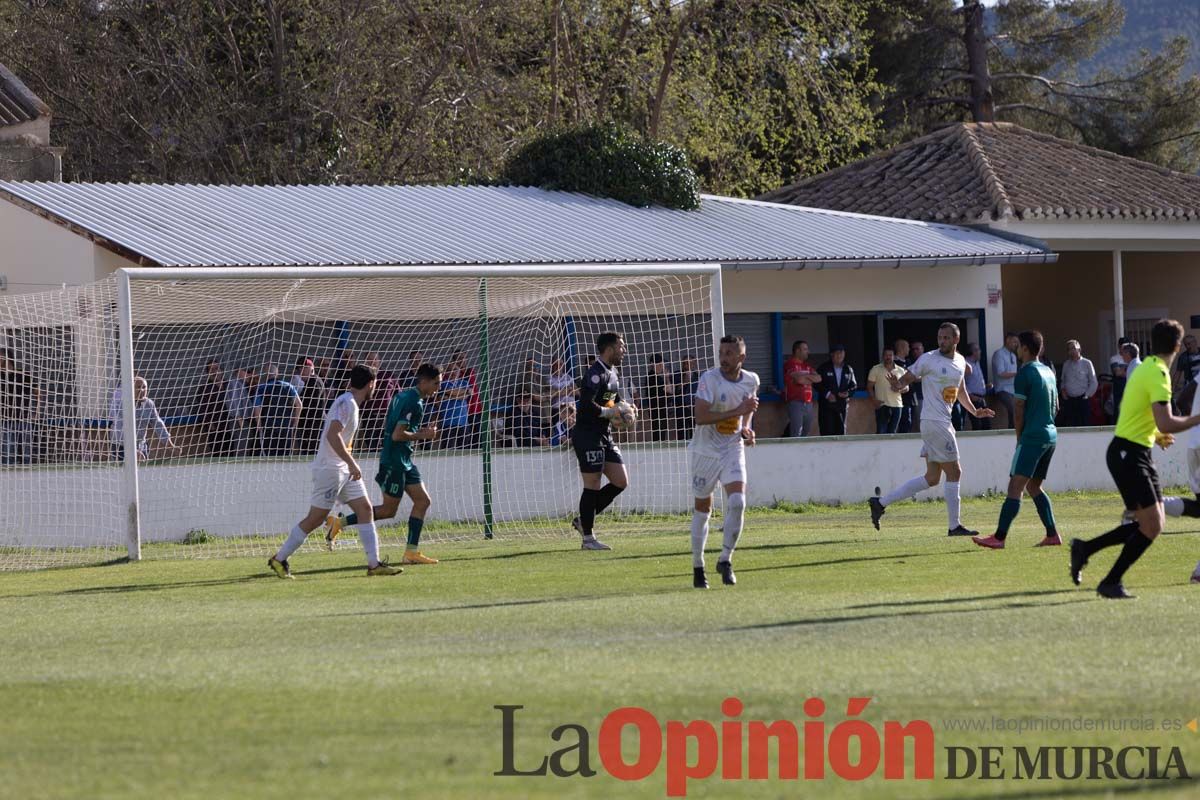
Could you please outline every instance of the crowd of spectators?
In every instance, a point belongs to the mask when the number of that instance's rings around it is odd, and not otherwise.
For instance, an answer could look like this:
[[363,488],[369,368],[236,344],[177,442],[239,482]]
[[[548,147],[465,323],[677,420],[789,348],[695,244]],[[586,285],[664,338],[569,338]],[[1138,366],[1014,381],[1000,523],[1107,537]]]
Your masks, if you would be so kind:
[[[282,379],[277,364],[267,363],[258,372],[242,366],[226,379],[221,362],[212,358],[206,365],[190,410],[196,433],[193,443],[199,454],[215,456],[274,456],[311,455],[316,449],[325,411],[344,385],[350,370],[359,362],[355,352],[346,349],[338,362],[304,356],[297,360],[289,380]],[[470,449],[479,447],[485,434],[499,447],[558,447],[567,445],[575,419],[577,380],[562,358],[552,358],[548,364],[527,356],[511,377],[493,376],[491,407],[485,415],[479,377],[465,350],[457,349],[446,360],[440,393],[428,403],[428,418],[439,426],[439,438],[425,446],[446,449]],[[625,379],[633,402],[641,407],[644,436],[657,442],[690,438],[695,388],[699,377],[693,357],[683,353],[673,367],[662,354],[652,354],[646,374]],[[376,391],[364,405],[356,450],[371,453],[378,447],[389,403],[397,393],[414,385],[416,370],[427,358],[420,349],[409,352],[405,368],[393,374],[385,368],[378,352],[368,352],[362,362],[377,370]]]
[[[275,363],[226,370],[220,359],[209,359],[196,385],[189,408],[179,410],[189,426],[188,454],[221,457],[310,455],[316,451],[326,409],[345,386],[351,369],[360,361],[349,348],[337,359],[300,356],[286,373]],[[499,447],[550,448],[567,446],[574,421],[578,379],[561,356],[545,361],[529,356],[508,376],[492,376],[490,409],[483,406],[479,374],[463,349],[448,354],[440,393],[430,401],[427,416],[440,427],[440,436],[425,446],[447,449],[478,448],[486,435]],[[920,430],[920,383],[896,393],[887,378],[901,376],[924,352],[923,342],[898,339],[866,371],[861,385],[842,345],[834,344],[826,362],[813,366],[808,342],[796,341],[782,369],[789,436],[844,435],[850,399],[865,393],[874,410],[874,431],[882,435]],[[672,362],[664,353],[651,353],[642,371],[630,369],[621,375],[625,394],[641,411],[638,438],[658,442],[687,440],[692,435],[694,399],[699,373],[692,355],[683,352]],[[1124,338],[1100,375],[1076,339],[1065,342],[1067,357],[1060,366],[1043,359],[1058,374],[1060,427],[1113,424],[1126,381],[1140,363],[1140,348]],[[0,348],[0,466],[38,464],[46,422],[47,388],[35,372],[21,369],[13,348]],[[967,364],[966,389],[975,407],[1005,410],[1000,420],[972,418],[955,407],[954,426],[987,429],[998,423],[1012,427],[1017,336],[1006,334],[1004,344],[987,359],[976,342],[961,346]],[[362,362],[377,369],[376,391],[363,408],[357,451],[376,451],[391,398],[415,384],[416,369],[427,360],[426,352],[411,350],[402,369],[390,373],[378,352],[367,352]],[[150,394],[145,378],[135,378],[138,453],[143,459],[151,453],[180,453]],[[1188,335],[1173,370],[1177,397],[1200,380],[1200,351],[1195,336]],[[118,458],[123,449],[120,391],[113,391],[105,427],[108,449]]]
[[[832,347],[829,360],[814,368],[809,359],[809,343],[797,340],[782,366],[784,399],[788,407],[788,436],[843,435],[846,431],[846,404],[858,387],[853,367],[845,363],[845,347],[837,343]],[[1068,358],[1059,366],[1044,355],[1040,360],[1057,373],[1060,398],[1058,426],[1081,427],[1114,423],[1126,381],[1141,362],[1139,345],[1123,337],[1108,364],[1108,373],[1099,376],[1092,361],[1083,356],[1080,343],[1073,339],[1065,343]],[[889,373],[899,377],[924,353],[923,342],[900,339],[882,350],[879,362],[868,368],[865,393],[874,410],[876,434],[903,433],[920,430],[921,383],[914,383],[903,394],[892,391],[886,377]],[[999,423],[1012,428],[1015,408],[1013,384],[1017,369],[1017,336],[1008,332],[1003,343],[985,363],[979,344],[966,342],[960,349],[967,363],[966,390],[976,408],[1004,409]],[[1194,336],[1184,338],[1184,349],[1176,361],[1173,376],[1177,399],[1200,379],[1200,349]],[[955,428],[992,429],[997,420],[972,418],[956,402],[952,417]]]

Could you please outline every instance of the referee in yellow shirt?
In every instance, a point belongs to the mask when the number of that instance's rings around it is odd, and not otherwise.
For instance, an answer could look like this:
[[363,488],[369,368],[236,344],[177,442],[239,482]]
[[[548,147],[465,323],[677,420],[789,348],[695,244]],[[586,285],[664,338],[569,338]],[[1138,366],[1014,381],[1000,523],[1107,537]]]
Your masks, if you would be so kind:
[[1091,540],[1072,540],[1070,551],[1070,575],[1076,585],[1081,584],[1083,568],[1091,557],[1106,547],[1123,545],[1116,562],[1097,588],[1099,596],[1110,599],[1132,599],[1121,583],[1124,574],[1150,546],[1164,527],[1163,497],[1157,472],[1151,457],[1151,449],[1156,443],[1165,448],[1174,442],[1172,434],[1182,432],[1200,424],[1200,414],[1178,418],[1171,413],[1170,367],[1180,349],[1184,333],[1182,326],[1176,320],[1159,320],[1151,332],[1152,355],[1142,362],[1125,387],[1114,437],[1107,451],[1107,465],[1128,511],[1132,512],[1134,520]]

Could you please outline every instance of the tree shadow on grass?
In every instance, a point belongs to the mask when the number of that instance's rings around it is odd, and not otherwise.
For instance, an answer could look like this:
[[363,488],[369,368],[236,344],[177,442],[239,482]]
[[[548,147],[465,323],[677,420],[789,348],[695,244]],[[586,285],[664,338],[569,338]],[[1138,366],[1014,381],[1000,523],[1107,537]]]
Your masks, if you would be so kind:
[[[459,561],[479,561],[520,558],[527,556],[542,555],[572,552],[573,548],[564,546],[563,548],[521,551],[517,552],[480,555],[451,556],[441,560],[446,562]],[[851,543],[853,540],[828,540],[774,544],[751,545],[739,547],[738,552],[780,550]],[[690,551],[675,551],[677,552],[626,554],[609,556],[606,560],[622,560],[668,558],[690,556]]]
[[331,614],[326,616],[333,617],[346,617],[413,614],[491,609],[511,607],[529,606],[577,601],[587,601],[606,598],[602,595],[579,595],[581,596],[557,597],[502,601],[444,606],[388,609],[378,609]]
[[20,599],[96,595],[151,591],[161,591],[184,588],[203,588],[246,583],[268,578],[275,578],[274,574],[243,575],[224,579],[216,579],[185,581],[86,587],[52,592],[0,596],[0,600],[5,599]]
[[[261,573],[234,576],[227,578],[133,584],[85,587],[54,592],[33,593],[18,595],[0,596],[0,600],[114,594],[135,592],[166,591],[177,589],[206,588],[251,583],[266,579],[279,580],[274,574],[265,570]],[[328,573],[341,573],[360,572],[365,574],[365,565],[311,569],[294,573],[296,577],[302,579],[307,576]]]
[[923,605],[958,604],[962,603],[979,601],[1064,594],[1071,594],[1081,591],[1078,587],[1069,589],[1016,591],[986,595],[907,601],[873,603],[849,606],[844,610],[859,610],[879,608],[892,608]]
[[[740,568],[736,570],[737,574],[756,572],[799,569],[857,563],[884,561],[893,561],[902,563],[907,559],[961,555],[974,551],[938,551],[940,552],[907,553],[873,556],[861,556],[791,564],[780,564],[760,567]],[[652,576],[656,579],[668,579],[679,580],[685,577],[682,573]]]
[[338,617],[413,614],[491,609],[586,601],[631,599],[651,595],[675,594],[680,591],[672,587],[654,590],[638,592],[634,594],[624,593],[577,595],[495,601],[444,606],[405,608],[379,609],[331,614],[326,616]]
[[[777,544],[766,544],[739,546],[736,552],[743,553],[750,551],[769,551],[852,543],[850,540],[822,540],[820,541],[787,543]],[[611,560],[636,559],[644,559],[691,556],[691,550],[666,553],[634,554],[614,556]]]
[[758,630],[780,630],[859,622],[866,622],[895,619],[984,613],[998,611],[1050,608],[1056,606],[1074,605],[1098,599],[1090,593],[1078,599],[1055,602],[1016,602],[980,607],[902,611],[894,614],[870,614],[804,618],[723,628],[722,632],[744,632]]
[[465,555],[440,558],[441,562],[462,562],[520,558],[522,557],[571,552],[576,548],[566,547],[562,547],[555,549],[546,549],[482,555]]

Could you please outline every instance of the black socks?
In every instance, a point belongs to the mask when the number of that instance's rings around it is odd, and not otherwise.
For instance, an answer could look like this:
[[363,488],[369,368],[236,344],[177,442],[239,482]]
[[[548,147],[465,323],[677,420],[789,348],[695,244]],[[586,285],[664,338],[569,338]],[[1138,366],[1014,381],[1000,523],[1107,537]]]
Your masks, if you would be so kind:
[[584,488],[581,495],[579,506],[579,511],[580,525],[585,536],[591,536],[593,531],[594,521],[600,496],[603,491]]
[[609,483],[597,492],[597,499],[595,509],[596,514],[603,512],[615,499],[624,489],[624,487],[618,487],[611,483]]
[[1082,541],[1084,553],[1089,558],[1097,552],[1110,547],[1124,544],[1131,536],[1136,535],[1142,538],[1140,530],[1135,522],[1126,523],[1115,529],[1093,539]]
[[1109,573],[1101,582],[1102,585],[1115,585],[1120,584],[1125,573],[1141,556],[1154,541],[1139,532],[1127,539],[1121,552]]

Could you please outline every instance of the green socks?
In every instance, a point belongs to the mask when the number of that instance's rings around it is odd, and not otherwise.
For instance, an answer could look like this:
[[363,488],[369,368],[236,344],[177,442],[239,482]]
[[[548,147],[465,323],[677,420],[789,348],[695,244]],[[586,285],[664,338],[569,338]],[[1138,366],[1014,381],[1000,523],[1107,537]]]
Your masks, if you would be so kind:
[[423,525],[423,519],[410,516],[408,523],[408,528],[407,549],[417,549],[419,543],[421,532]]
[[1021,505],[1020,499],[1006,498],[1002,506],[997,527],[996,538],[1002,541],[1006,540],[1010,526],[1019,513]]
[[1040,518],[1045,528],[1048,535],[1053,535],[1057,533],[1056,528],[1056,523],[1054,518],[1052,505],[1048,494],[1043,492],[1034,498],[1034,503],[1036,507]]

